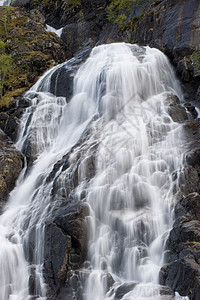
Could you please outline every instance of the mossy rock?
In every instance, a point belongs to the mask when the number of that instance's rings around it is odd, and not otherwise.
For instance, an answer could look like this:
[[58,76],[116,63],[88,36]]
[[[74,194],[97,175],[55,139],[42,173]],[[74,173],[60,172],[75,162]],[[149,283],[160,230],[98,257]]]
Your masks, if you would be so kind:
[[64,46],[62,42],[56,34],[45,31],[44,22],[44,17],[37,10],[33,10],[28,14],[25,10],[9,6],[11,7],[0,7],[0,59],[1,63],[0,74],[0,106],[8,106],[10,101],[11,97],[15,97],[26,90],[48,69],[55,65],[64,61],[65,59],[65,55]]

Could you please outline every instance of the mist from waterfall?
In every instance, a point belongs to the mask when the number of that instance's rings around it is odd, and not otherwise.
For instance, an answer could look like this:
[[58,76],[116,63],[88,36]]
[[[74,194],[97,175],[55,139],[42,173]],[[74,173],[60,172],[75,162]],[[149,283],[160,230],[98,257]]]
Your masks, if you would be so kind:
[[[172,69],[166,57],[158,49],[121,43],[95,47],[86,62],[82,64],[74,74],[73,95],[68,104],[65,97],[57,97],[51,93],[52,77],[59,68],[69,69],[70,61],[58,66],[45,73],[25,96],[31,103],[22,116],[17,147],[22,151],[29,149],[32,160],[28,162],[18,180],[16,188],[12,192],[3,214],[0,218],[0,294],[2,300],[30,300],[32,295],[29,289],[31,275],[34,276],[34,299],[46,299],[47,291],[43,274],[45,223],[51,222],[53,213],[58,203],[51,198],[54,179],[61,174],[64,178],[67,171],[63,171],[60,165],[53,174],[55,164],[68,154],[72,164],[82,151],[81,142],[84,135],[89,136],[85,145],[86,158],[79,166],[78,185],[75,190],[74,201],[80,200],[86,202],[90,210],[90,214],[87,218],[89,235],[87,259],[79,275],[84,277],[82,298],[86,300],[114,299],[124,284],[128,289],[122,300],[162,299],[158,282],[159,271],[164,263],[164,251],[166,239],[173,223],[173,208],[178,182],[178,173],[182,165],[182,126],[172,120],[168,113],[169,98],[175,95],[182,99],[181,91]],[[95,175],[87,180],[87,155],[95,144]],[[60,188],[65,189],[64,180],[60,184]],[[30,244],[35,244],[35,250],[30,249]],[[84,191],[85,197],[81,198]]]

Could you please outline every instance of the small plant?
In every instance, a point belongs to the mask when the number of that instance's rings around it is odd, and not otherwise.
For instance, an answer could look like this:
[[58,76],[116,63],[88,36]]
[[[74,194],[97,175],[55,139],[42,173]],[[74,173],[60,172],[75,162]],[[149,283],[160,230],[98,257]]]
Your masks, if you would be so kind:
[[127,19],[127,14],[129,10],[130,10],[132,5],[135,0],[113,0],[109,6],[108,7],[108,16],[107,14],[108,20],[109,20],[119,25],[120,27],[125,24],[125,22]]
[[135,29],[136,24],[144,14],[144,12],[148,10],[151,5],[152,0],[112,0],[110,4],[107,8],[108,12],[107,16],[109,20],[119,25],[119,26],[122,30],[124,27],[128,27],[132,29]]
[[198,50],[198,51],[192,54],[192,56],[195,62],[197,67],[200,68],[200,50]]
[[10,76],[13,72],[12,60],[11,56],[12,55],[6,54],[5,48],[6,50],[6,43],[5,43],[2,41],[0,41],[0,96],[4,95],[3,94],[3,89],[5,82],[6,78]]

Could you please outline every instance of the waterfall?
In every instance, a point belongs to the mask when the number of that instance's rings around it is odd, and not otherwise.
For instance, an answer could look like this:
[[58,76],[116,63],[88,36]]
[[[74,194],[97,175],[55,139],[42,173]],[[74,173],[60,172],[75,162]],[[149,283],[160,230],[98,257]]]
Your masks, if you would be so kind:
[[9,6],[13,1],[14,0],[0,0],[0,6]]
[[[168,112],[169,99],[175,95],[182,99],[181,90],[167,59],[159,50],[122,43],[98,46],[93,49],[88,59],[79,67],[73,59],[48,71],[25,96],[31,102],[21,120],[17,147],[27,154],[27,165],[23,171],[0,219],[0,294],[2,300],[29,300],[34,295],[36,299],[47,299],[47,288],[43,273],[44,253],[45,225],[53,220],[53,216],[59,204],[67,205],[66,187],[67,175],[84,151],[84,158],[79,165],[78,174],[78,182],[70,201],[84,201],[89,206],[90,214],[87,218],[89,237],[87,258],[79,274],[84,277],[81,299],[90,300],[116,299],[122,290],[127,290],[117,299],[163,299],[158,282],[159,271],[164,262],[164,254],[165,242],[173,221],[173,207],[175,199],[175,189],[178,183],[174,178],[181,166],[183,150],[180,146],[182,137],[182,126],[172,120]],[[68,104],[64,96],[57,96],[52,93],[53,75],[55,84],[59,85],[59,78],[56,74],[61,70],[65,73],[72,69],[72,64],[77,65],[73,72],[73,95]],[[94,157],[93,175],[89,177],[87,173],[87,162],[92,153]],[[61,162],[67,154],[71,165],[63,168]],[[52,192],[56,181],[59,188],[52,200]],[[32,277],[34,288],[29,288]]]

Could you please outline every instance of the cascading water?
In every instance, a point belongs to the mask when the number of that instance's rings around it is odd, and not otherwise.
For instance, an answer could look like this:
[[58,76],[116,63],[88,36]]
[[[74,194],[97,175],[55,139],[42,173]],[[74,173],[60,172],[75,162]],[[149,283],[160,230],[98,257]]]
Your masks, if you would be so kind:
[[[22,117],[17,148],[29,153],[31,158],[19,179],[16,187],[11,194],[6,208],[0,219],[0,294],[2,300],[29,300],[34,293],[36,299],[46,299],[46,286],[43,275],[45,224],[51,221],[59,201],[66,206],[67,202],[57,191],[56,201],[52,201],[52,192],[54,181],[60,177],[59,188],[64,192],[67,172],[85,148],[85,160],[80,163],[78,174],[78,183],[73,195],[73,201],[81,200],[87,202],[90,208],[90,214],[88,218],[89,238],[87,259],[79,276],[84,278],[81,299],[89,300],[114,299],[162,299],[158,282],[158,273],[164,261],[164,248],[167,235],[172,225],[172,214],[174,199],[174,188],[177,182],[172,179],[173,172],[180,170],[182,155],[181,143],[182,133],[181,125],[173,122],[168,113],[168,103],[172,93],[181,99],[181,91],[166,57],[159,50],[128,44],[111,44],[94,48],[86,62],[79,68],[74,77],[74,92],[71,101],[67,105],[64,97],[56,97],[51,92],[52,76],[61,68],[66,69],[70,67],[69,61],[47,72],[26,95],[31,104]],[[94,175],[87,179],[87,156],[95,145]],[[62,166],[54,167],[68,153],[72,165],[63,169]],[[29,292],[30,276],[34,276],[34,288]],[[81,144],[87,134],[84,148]],[[31,247],[35,243],[35,250]],[[120,294],[123,289],[125,294]]]
[[0,6],[8,6],[14,1],[11,0],[0,0]]

